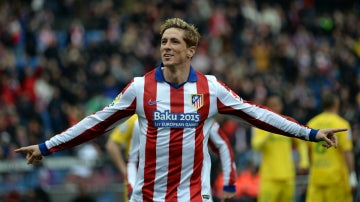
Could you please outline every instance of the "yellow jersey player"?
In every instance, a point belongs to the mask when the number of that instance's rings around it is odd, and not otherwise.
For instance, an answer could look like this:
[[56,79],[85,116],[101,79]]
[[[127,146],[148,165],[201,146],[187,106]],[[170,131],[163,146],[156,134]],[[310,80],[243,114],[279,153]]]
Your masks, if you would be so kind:
[[310,165],[309,180],[306,199],[306,202],[352,202],[352,189],[355,189],[357,182],[354,166],[353,145],[352,145],[350,125],[348,121],[338,115],[340,104],[340,99],[334,94],[328,93],[322,97],[322,106],[324,111],[311,119],[308,123],[309,127],[317,128],[328,127],[339,127],[348,128],[347,131],[338,133],[338,147],[326,149],[322,147],[323,142],[313,143],[309,143],[311,153],[310,157],[311,161]]
[[[295,143],[299,156],[300,161],[299,162],[298,167],[305,170],[308,166],[308,154],[306,144],[306,142],[298,139],[282,136],[255,128],[254,127],[251,142],[252,148],[261,154],[261,162],[259,170],[260,182],[258,202],[290,202],[295,200],[295,173],[296,175],[295,165],[293,157],[293,143]],[[281,113],[283,108],[283,103],[279,95],[271,95],[267,97],[265,105],[276,112]]]
[[[126,121],[120,125],[116,127],[110,135],[106,144],[106,149],[109,154],[111,159],[114,163],[116,167],[121,173],[124,177],[124,193],[125,201],[129,201],[130,196],[132,191],[132,187],[134,187],[134,182],[128,177],[128,173],[127,169],[126,160],[124,160],[124,157],[128,158],[129,156],[132,141],[133,133],[137,132],[138,127],[135,127],[138,122],[137,115],[133,115]],[[125,154],[121,153],[123,148],[125,150]]]

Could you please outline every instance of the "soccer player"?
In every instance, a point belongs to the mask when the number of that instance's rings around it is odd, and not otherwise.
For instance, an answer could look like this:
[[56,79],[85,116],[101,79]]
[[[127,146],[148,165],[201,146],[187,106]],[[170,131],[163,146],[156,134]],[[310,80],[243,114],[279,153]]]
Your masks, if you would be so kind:
[[[304,171],[308,168],[309,164],[306,142],[298,139],[293,139],[288,137],[282,136],[255,128],[254,127],[251,142],[252,148],[256,151],[260,152],[261,156],[261,162],[259,171],[260,175],[260,182],[258,202],[288,202],[295,201],[295,177],[296,171],[293,156],[293,143],[295,144],[299,155],[299,162],[298,167]],[[265,105],[278,113],[282,113],[283,107],[283,103],[280,96],[273,94],[266,97]]]
[[39,163],[43,157],[55,152],[71,148],[109,132],[133,114],[137,114],[140,128],[139,167],[136,181],[131,198],[131,202],[146,201],[212,201],[210,181],[210,170],[211,164],[208,146],[209,133],[216,115],[220,113],[234,116],[261,129],[282,135],[312,141],[325,141],[324,146],[327,148],[338,145],[335,133],[346,130],[342,128],[313,129],[269,110],[262,106],[252,103],[241,98],[213,75],[205,75],[195,70],[191,65],[191,60],[195,53],[199,42],[200,35],[196,27],[178,18],[172,18],[165,21],[160,28],[160,54],[162,61],[160,65],[141,77],[135,77],[122,91],[113,102],[103,109],[86,117],[70,128],[42,143],[19,148],[14,152],[26,153],[27,164]]
[[352,202],[352,190],[355,190],[357,185],[357,180],[354,168],[354,164],[353,147],[351,137],[350,125],[348,121],[338,115],[340,107],[340,101],[337,95],[330,93],[326,93],[322,98],[322,104],[323,112],[314,117],[308,122],[308,126],[316,128],[331,127],[349,128],[347,132],[342,132],[338,134],[338,147],[329,149],[327,150],[322,147],[323,142],[313,143],[309,144],[310,148],[310,161],[309,180],[306,198],[306,202],[332,202],[330,201]]
[[[139,128],[136,114],[120,125],[116,127],[110,135],[106,143],[106,149],[111,159],[124,178],[124,201],[128,201],[131,195],[135,182],[136,177],[137,163],[135,165],[132,162],[135,160],[137,162],[138,154],[137,156],[138,148],[138,140],[135,135],[139,133]],[[124,160],[123,156],[122,149],[124,149],[127,160]],[[129,164],[125,162],[130,159]]]
[[[135,184],[136,174],[138,162],[139,138],[138,136],[139,132],[139,127],[137,119],[137,115],[134,115],[122,124],[114,129],[106,144],[106,148],[118,170],[126,177],[125,184],[125,191],[124,193],[125,201],[128,201],[132,192],[132,188]],[[210,131],[209,143],[211,147],[220,157],[222,168],[224,174],[223,181],[223,197],[226,198],[231,197],[235,195],[236,169],[233,152],[229,141],[225,133],[221,129],[219,124],[215,121]],[[128,159],[126,163],[122,155],[120,146],[125,148]]]

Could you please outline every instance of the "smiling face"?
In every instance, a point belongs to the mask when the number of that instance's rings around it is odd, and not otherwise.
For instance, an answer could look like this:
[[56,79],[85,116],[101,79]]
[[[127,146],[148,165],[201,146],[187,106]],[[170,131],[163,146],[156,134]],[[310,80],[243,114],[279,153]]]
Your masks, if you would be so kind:
[[170,28],[166,30],[165,30],[162,36],[160,49],[162,61],[165,67],[173,67],[185,65],[188,66],[190,65],[190,61],[195,52],[195,48],[194,46],[188,47],[184,39],[184,31],[180,29],[176,28]]

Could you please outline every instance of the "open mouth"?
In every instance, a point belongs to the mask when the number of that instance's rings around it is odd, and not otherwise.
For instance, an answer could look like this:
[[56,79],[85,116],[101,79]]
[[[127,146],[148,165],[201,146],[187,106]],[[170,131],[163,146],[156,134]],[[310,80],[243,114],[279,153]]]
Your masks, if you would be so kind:
[[163,57],[166,58],[172,57],[174,55],[168,54],[163,54]]

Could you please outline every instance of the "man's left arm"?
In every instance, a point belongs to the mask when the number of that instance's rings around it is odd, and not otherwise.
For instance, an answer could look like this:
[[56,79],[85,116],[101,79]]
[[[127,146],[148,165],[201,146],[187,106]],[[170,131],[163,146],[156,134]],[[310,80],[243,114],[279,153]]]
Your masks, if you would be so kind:
[[325,141],[324,142],[323,146],[327,148],[334,146],[337,147],[337,138],[335,133],[348,130],[345,128],[337,128],[313,129],[299,123],[292,118],[274,112],[265,106],[260,105],[243,99],[233,91],[220,81],[216,81],[213,87],[216,88],[217,108],[219,113],[235,116],[239,119],[244,121],[255,127],[273,133],[290,137],[293,137],[313,142]]

